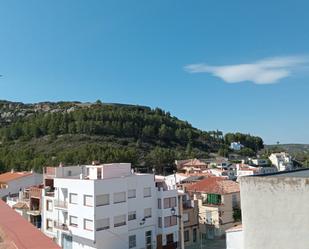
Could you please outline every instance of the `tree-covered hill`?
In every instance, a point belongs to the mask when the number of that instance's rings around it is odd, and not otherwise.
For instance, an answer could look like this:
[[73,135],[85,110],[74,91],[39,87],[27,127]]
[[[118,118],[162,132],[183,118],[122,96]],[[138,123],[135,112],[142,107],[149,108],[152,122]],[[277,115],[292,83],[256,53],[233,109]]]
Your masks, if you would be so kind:
[[28,104],[4,101],[0,101],[0,172],[13,168],[20,170],[33,168],[40,171],[43,165],[56,165],[60,162],[67,164],[82,164],[97,160],[104,162],[132,162],[135,167],[149,168],[155,166],[160,173],[164,170],[171,170],[174,160],[191,157],[207,157],[209,152],[216,152],[221,148],[226,146],[222,131],[207,132],[194,128],[187,122],[180,120],[159,108],[153,109],[148,107],[118,104],[105,104],[98,101],[94,103],[66,102]]

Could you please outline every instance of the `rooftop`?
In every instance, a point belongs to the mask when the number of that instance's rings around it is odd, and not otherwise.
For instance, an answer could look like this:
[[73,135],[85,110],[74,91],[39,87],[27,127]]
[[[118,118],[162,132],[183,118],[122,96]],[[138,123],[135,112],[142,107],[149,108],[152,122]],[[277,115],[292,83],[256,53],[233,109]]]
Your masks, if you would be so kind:
[[13,180],[19,179],[19,178],[31,175],[34,173],[30,172],[5,172],[7,173],[0,174],[0,182],[5,183],[7,183]]
[[2,238],[2,242],[0,239],[0,248],[4,248],[25,249],[61,249],[58,245],[40,231],[1,200],[0,201],[0,237]]
[[216,194],[226,194],[240,192],[239,184],[233,181],[220,177],[209,177],[205,179],[193,184],[188,186],[187,189],[188,191],[197,192],[209,193]]

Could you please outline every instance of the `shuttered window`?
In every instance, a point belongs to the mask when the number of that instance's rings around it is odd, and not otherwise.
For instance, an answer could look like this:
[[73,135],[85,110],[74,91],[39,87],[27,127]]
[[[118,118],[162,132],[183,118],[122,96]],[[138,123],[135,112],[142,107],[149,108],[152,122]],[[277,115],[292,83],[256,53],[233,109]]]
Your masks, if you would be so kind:
[[128,191],[128,196],[129,200],[131,198],[136,198],[136,189],[131,189],[129,190]]
[[97,195],[96,198],[96,206],[100,206],[109,205],[110,203],[109,199],[110,195],[108,194],[104,194],[100,195]]
[[172,226],[177,225],[177,217],[175,216],[166,216],[168,217],[164,217],[164,227],[168,227]]
[[118,227],[121,226],[126,225],[126,215],[118,215],[120,216],[115,216],[114,219],[114,227]]
[[110,228],[110,219],[108,218],[104,218],[102,219],[98,219],[96,222],[96,231],[98,231],[105,230]]
[[84,229],[86,230],[93,231],[93,220],[85,219],[84,220]]
[[128,213],[128,220],[130,221],[131,220],[135,220],[136,218],[136,211],[132,211]]
[[117,192],[119,193],[114,193],[114,204],[124,202],[126,201],[126,193],[124,192]]
[[144,189],[144,197],[151,197],[151,187],[147,187],[145,188]]
[[144,217],[146,218],[150,218],[152,215],[152,209],[151,208],[148,208],[144,209]]

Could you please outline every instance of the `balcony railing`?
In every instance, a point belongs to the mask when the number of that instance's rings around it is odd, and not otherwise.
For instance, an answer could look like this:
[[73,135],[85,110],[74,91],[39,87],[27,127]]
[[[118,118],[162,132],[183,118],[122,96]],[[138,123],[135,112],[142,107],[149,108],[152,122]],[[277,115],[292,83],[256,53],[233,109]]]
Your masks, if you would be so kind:
[[59,200],[55,200],[54,204],[55,208],[60,208],[67,209],[68,205],[68,202],[67,201]]
[[68,230],[68,225],[66,223],[62,222],[55,221],[54,223],[54,227],[57,229],[64,231],[68,231],[69,229]]

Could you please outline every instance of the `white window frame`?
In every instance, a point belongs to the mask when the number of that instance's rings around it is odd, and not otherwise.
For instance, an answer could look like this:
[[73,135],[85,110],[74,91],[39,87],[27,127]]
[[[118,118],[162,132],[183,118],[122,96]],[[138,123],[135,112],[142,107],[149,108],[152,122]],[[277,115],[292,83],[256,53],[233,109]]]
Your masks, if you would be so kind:
[[[78,194],[76,193],[70,193],[69,196],[69,203],[72,204],[78,204]],[[74,201],[74,200],[76,197],[76,201]],[[74,196],[75,198],[71,198]]]
[[[69,218],[69,225],[74,227],[78,227],[78,218],[79,217],[70,215]],[[72,219],[76,219],[76,222],[73,222]]]
[[[94,223],[93,220],[88,219],[84,219],[83,226],[84,224],[84,230],[90,231],[94,231],[93,230]],[[91,226],[89,228],[87,225],[87,224]],[[90,224],[87,223],[88,221],[89,223]]]
[[[84,195],[84,206],[91,207],[93,207],[93,195]],[[87,201],[88,197],[90,200],[90,201],[88,204]]]

